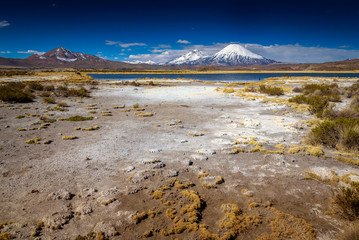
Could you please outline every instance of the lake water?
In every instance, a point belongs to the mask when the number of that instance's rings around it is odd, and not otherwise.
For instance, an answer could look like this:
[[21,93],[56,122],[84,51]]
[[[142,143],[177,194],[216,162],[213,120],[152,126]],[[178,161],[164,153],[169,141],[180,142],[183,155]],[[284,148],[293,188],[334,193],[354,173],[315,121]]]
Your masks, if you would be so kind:
[[141,78],[174,79],[180,78],[183,79],[190,79],[208,81],[213,81],[236,82],[242,82],[264,80],[265,78],[276,77],[282,77],[287,76],[296,77],[300,76],[323,77],[346,77],[359,78],[359,73],[287,73],[289,74],[283,73],[237,73],[233,74],[87,74],[98,80],[108,79],[135,80]]

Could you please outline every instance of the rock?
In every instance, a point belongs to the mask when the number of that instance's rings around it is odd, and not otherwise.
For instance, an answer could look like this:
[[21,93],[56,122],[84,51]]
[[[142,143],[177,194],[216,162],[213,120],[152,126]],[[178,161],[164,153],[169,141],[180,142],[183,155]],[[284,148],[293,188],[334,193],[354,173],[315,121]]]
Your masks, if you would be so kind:
[[247,197],[253,197],[254,193],[253,191],[246,189],[242,189],[241,193],[243,193],[241,194]]
[[97,223],[93,229],[93,232],[97,232],[102,231],[107,237],[115,235],[116,230],[114,226],[110,223],[102,221],[102,222]]
[[197,154],[204,155],[202,154],[207,155],[212,155],[216,154],[216,151],[215,150],[207,149],[199,149],[197,152],[199,153]]
[[198,154],[192,154],[190,157],[194,160],[208,160],[208,157],[204,155]]
[[187,143],[189,141],[185,139],[184,139],[179,142],[181,143]]
[[114,187],[103,191],[99,193],[99,197],[97,199],[97,203],[102,205],[106,206],[117,200],[117,196],[121,193],[117,188],[118,187]]
[[78,206],[75,210],[75,215],[79,215],[77,216],[83,215],[87,215],[93,212],[92,206],[87,203],[82,203],[82,204]]
[[155,153],[162,152],[162,149],[149,149],[148,152],[151,153]]
[[57,192],[53,192],[48,195],[46,199],[49,200],[58,200],[62,199],[67,200],[71,200],[74,195],[67,191],[63,189],[62,189]]
[[82,190],[80,194],[80,197],[84,198],[88,198],[94,196],[98,191],[97,189],[91,188],[86,188]]
[[133,166],[129,166],[123,169],[123,171],[127,173],[131,172],[136,169],[135,168],[134,166]]
[[133,183],[138,183],[142,181],[146,180],[150,177],[151,177],[155,175],[155,172],[153,171],[146,170],[144,171],[139,171],[132,175],[130,179]]
[[168,170],[165,175],[168,177],[174,177],[178,176],[178,173],[180,173],[176,170]]
[[53,229],[57,229],[61,228],[64,224],[68,223],[73,217],[73,213],[69,210],[65,211],[55,212],[49,216],[44,217],[42,220],[44,227],[47,227]]

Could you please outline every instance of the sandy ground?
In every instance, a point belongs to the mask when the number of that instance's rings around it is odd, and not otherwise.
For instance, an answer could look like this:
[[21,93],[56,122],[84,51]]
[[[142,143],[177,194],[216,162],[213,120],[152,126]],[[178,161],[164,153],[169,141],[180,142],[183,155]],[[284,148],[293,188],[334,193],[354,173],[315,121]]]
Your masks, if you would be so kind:
[[[265,103],[260,99],[253,100],[215,90],[220,84],[208,84],[187,82],[150,87],[119,86],[101,85],[86,99],[56,99],[68,103],[67,112],[47,111],[48,104],[42,103],[39,97],[33,103],[21,104],[2,104],[0,110],[0,180],[0,222],[5,222],[0,227],[1,233],[8,233],[19,239],[74,239],[79,235],[84,236],[91,232],[114,239],[143,239],[145,231],[151,239],[213,239],[204,235],[204,223],[208,232],[222,236],[234,230],[234,239],[255,239],[261,237],[269,239],[333,239],[341,232],[346,222],[337,216],[326,214],[331,208],[331,184],[306,178],[305,171],[313,172],[325,178],[331,178],[331,169],[340,176],[350,172],[359,173],[358,167],[343,164],[330,157],[316,157],[304,153],[290,154],[274,146],[283,143],[287,146],[300,145],[303,137],[309,129],[304,120],[314,118],[307,113],[299,113],[287,106],[269,102]],[[66,118],[74,115],[93,116],[93,120],[76,122],[57,121],[44,128],[34,125],[39,119],[28,114],[46,115],[52,119]],[[190,190],[201,199],[202,205],[194,209],[199,217],[197,221],[190,222],[190,213],[180,210],[197,201],[185,195],[185,190]],[[230,227],[220,226],[223,219],[231,219],[223,209],[223,204],[235,204],[242,212],[235,214],[237,223]],[[293,237],[275,238],[278,229],[273,222],[280,222],[282,231]],[[191,224],[181,230],[172,230],[180,220]],[[24,142],[35,137],[47,138],[37,144],[28,144]],[[146,215],[137,225],[133,218],[144,211]],[[90,131],[74,130],[97,125],[99,130]],[[177,219],[170,218],[169,209],[176,210]],[[153,113],[151,117],[140,117],[134,113]],[[159,189],[164,194],[157,199],[152,195]],[[144,111],[129,110],[137,103]],[[250,151],[259,143],[264,151]],[[73,140],[63,140],[62,136],[78,136]],[[234,146],[245,151],[233,154]],[[102,112],[111,112],[111,116],[103,116]],[[224,183],[217,182],[219,175],[223,178]],[[175,185],[176,179],[185,186]],[[46,140],[51,140],[51,144],[42,144]],[[113,107],[122,105],[126,107],[114,109]],[[16,131],[23,127],[28,131]],[[257,221],[248,221],[252,216]],[[25,118],[15,118],[22,114]]]

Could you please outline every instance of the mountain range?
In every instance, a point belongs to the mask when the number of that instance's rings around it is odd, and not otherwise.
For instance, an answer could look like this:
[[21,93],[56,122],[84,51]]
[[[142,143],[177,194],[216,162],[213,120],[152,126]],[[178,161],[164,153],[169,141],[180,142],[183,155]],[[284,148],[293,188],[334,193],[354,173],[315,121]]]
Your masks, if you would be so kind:
[[210,70],[249,70],[292,71],[313,70],[350,71],[359,69],[359,59],[355,59],[335,62],[321,63],[280,63],[270,59],[265,58],[252,52],[238,44],[231,44],[226,47],[212,56],[208,56],[196,49],[189,52],[162,65],[155,64],[151,61],[143,62],[139,61],[127,62],[112,61],[104,59],[94,55],[70,51],[62,47],[56,48],[42,55],[35,54],[25,59],[9,58],[0,57],[0,68],[67,68],[90,69],[127,70],[201,70],[205,71]]

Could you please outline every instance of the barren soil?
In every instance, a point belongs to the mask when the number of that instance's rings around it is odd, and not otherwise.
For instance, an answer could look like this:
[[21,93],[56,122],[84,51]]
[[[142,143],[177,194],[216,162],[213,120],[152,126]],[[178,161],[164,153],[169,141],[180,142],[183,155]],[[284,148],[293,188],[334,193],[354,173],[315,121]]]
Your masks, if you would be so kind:
[[[184,82],[154,86],[122,86],[103,84],[91,93],[91,98],[81,99],[56,98],[57,102],[64,101],[68,104],[67,111],[50,111],[45,109],[56,105],[44,104],[39,96],[33,103],[19,104],[2,104],[0,110],[0,201],[0,211],[1,233],[8,233],[19,239],[74,239],[79,235],[84,236],[92,232],[113,239],[134,239],[145,238],[144,232],[149,239],[215,239],[229,232],[236,239],[335,239],[347,223],[338,216],[325,213],[331,210],[331,190],[333,186],[325,182],[307,178],[306,170],[329,178],[332,169],[340,176],[350,172],[359,173],[358,167],[339,162],[327,151],[320,157],[310,155],[302,151],[291,155],[286,150],[293,145],[302,146],[302,139],[310,129],[304,120],[315,118],[305,112],[297,112],[288,106],[239,96],[234,93],[224,93],[215,89],[225,85],[217,83]],[[57,120],[75,115],[94,116],[93,120],[75,122]],[[58,119],[46,127],[40,128],[38,115],[47,114],[48,119]],[[45,138],[37,144],[29,144],[25,142],[36,137]],[[152,113],[154,116],[140,117],[135,113]],[[62,136],[77,136],[75,140],[63,140]],[[98,130],[88,131],[82,129],[99,125]],[[138,104],[144,111],[134,111],[133,104]],[[250,150],[260,144],[262,151]],[[244,150],[235,154],[233,146]],[[279,148],[276,144],[282,144],[285,150]],[[242,211],[233,211],[235,205]],[[291,93],[287,93],[283,98],[288,98]],[[51,140],[50,144],[43,144],[47,140]],[[15,118],[21,114],[25,118]],[[27,131],[17,131],[22,127]],[[171,219],[170,209],[174,212]],[[182,211],[189,205],[188,211]]]

